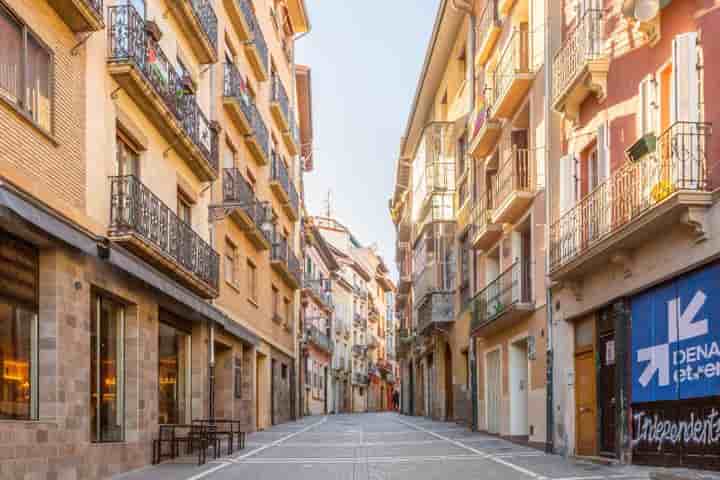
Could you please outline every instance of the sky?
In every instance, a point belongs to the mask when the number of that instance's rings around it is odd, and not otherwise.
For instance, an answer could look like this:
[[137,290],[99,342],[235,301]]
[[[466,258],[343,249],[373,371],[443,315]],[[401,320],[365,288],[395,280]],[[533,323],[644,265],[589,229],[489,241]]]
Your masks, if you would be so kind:
[[326,214],[328,190],[331,191],[331,214],[348,227],[363,245],[377,243],[380,253],[396,279],[395,256],[395,229],[389,214],[388,201],[393,191],[395,170],[401,138],[404,132],[433,25],[439,0],[306,0],[312,31],[297,43],[296,62],[311,67],[313,104],[314,152],[314,171],[305,174],[305,193],[308,212],[313,215]]

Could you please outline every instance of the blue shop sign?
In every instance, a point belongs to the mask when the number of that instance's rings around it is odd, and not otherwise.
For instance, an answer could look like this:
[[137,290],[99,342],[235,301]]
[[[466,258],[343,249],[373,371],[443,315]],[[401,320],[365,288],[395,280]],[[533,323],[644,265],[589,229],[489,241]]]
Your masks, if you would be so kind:
[[720,265],[712,265],[636,296],[632,301],[632,399],[633,403],[699,398],[720,394]]

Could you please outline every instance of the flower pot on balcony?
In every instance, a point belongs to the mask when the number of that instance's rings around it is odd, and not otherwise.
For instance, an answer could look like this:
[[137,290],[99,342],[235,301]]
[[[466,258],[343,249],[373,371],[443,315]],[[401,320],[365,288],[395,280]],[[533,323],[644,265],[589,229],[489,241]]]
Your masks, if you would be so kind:
[[145,30],[147,34],[151,36],[151,37],[155,42],[159,42],[162,36],[162,33],[157,23],[153,20],[146,20],[145,25]]
[[186,94],[190,95],[194,95],[196,92],[196,86],[192,79],[188,76],[183,76],[180,82],[181,84],[182,89],[184,90]]
[[639,139],[631,146],[627,149],[626,153],[629,159],[633,161],[638,161],[646,155],[655,151],[656,147],[656,137],[654,133],[648,133]]

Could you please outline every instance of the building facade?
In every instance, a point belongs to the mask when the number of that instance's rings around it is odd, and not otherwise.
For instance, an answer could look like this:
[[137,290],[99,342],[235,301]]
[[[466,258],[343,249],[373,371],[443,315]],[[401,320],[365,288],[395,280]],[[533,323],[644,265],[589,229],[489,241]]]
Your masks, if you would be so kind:
[[0,430],[7,439],[0,462],[2,478],[102,478],[149,464],[159,424],[214,417],[239,419],[250,432],[294,417],[295,335],[299,308],[300,268],[295,256],[299,245],[297,186],[300,179],[293,55],[294,36],[309,30],[307,14],[301,1],[166,2],[162,0],[94,1],[0,1],[0,121],[1,239],[7,280],[0,288],[3,314],[0,320]]

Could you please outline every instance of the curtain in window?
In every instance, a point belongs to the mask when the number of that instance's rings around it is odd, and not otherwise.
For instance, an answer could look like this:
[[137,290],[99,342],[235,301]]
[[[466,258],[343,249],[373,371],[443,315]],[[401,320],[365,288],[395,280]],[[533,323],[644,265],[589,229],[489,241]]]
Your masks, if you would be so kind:
[[27,61],[26,100],[27,108],[32,117],[39,125],[50,131],[51,96],[50,67],[51,56],[36,39],[31,35],[27,35]]
[[22,32],[20,26],[10,18],[0,5],[0,94],[17,104],[21,81]]

